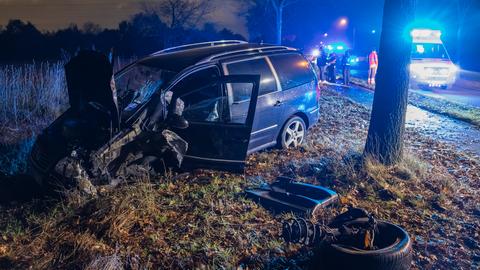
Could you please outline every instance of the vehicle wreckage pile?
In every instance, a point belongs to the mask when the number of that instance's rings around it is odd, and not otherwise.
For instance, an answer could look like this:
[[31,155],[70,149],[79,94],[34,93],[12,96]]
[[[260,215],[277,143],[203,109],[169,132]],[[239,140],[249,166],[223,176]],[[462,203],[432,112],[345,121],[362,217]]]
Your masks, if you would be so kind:
[[[100,183],[116,183],[110,178],[88,179],[92,185],[86,184],[84,189],[97,196],[81,194],[75,189],[65,192],[63,203],[35,202],[1,209],[0,268],[79,268],[96,269],[104,267],[140,269],[161,266],[165,268],[202,268],[206,267],[277,268],[301,269],[309,265],[316,249],[302,245],[285,243],[280,236],[285,234],[284,221],[294,217],[290,215],[274,216],[244,196],[244,190],[260,186],[280,175],[288,175],[297,179],[336,190],[343,206],[316,212],[309,227],[317,227],[309,231],[327,230],[314,224],[323,224],[351,205],[364,208],[378,218],[392,221],[406,228],[413,237],[414,268],[467,268],[479,263],[478,239],[479,225],[478,192],[480,188],[474,180],[479,178],[478,162],[430,139],[421,137],[412,130],[408,130],[407,145],[411,151],[431,161],[429,165],[411,158],[394,168],[387,168],[368,160],[363,162],[357,154],[364,141],[369,114],[368,110],[325,89],[321,102],[322,119],[310,134],[309,143],[300,149],[267,151],[249,156],[246,177],[234,174],[198,170],[191,173],[162,176],[151,174],[146,165],[128,161],[139,160],[133,155],[118,163],[118,175],[131,184],[110,189]],[[72,179],[86,179],[82,170],[94,168],[84,164],[83,149],[73,149],[55,170],[66,168]],[[301,230],[291,220],[288,231]],[[124,175],[128,166],[133,172],[129,178]]]

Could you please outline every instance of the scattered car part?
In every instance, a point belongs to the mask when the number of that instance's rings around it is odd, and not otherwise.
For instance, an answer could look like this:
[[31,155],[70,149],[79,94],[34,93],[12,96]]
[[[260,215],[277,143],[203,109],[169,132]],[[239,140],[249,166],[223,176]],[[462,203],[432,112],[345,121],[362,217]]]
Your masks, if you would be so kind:
[[296,182],[293,179],[285,177],[277,177],[277,181],[266,187],[247,190],[246,193],[248,197],[259,203],[266,208],[272,210],[276,213],[287,212],[293,212],[307,215],[311,215],[321,208],[324,208],[338,202],[338,195],[333,191],[324,187],[304,183]]
[[89,195],[93,196],[97,196],[97,191],[95,187],[91,182],[90,178],[86,169],[84,165],[84,160],[78,155],[75,149],[69,156],[61,160],[56,164],[55,168],[55,172],[63,177],[63,183],[62,187],[76,187],[82,192]]
[[283,225],[282,236],[287,242],[304,244],[317,247],[317,255],[312,262],[311,269],[357,269],[360,265],[364,269],[372,269],[376,270],[385,269],[403,270],[409,269],[412,259],[412,241],[406,231],[399,226],[383,221],[378,221],[364,210],[356,208],[351,208],[346,212],[339,215],[329,225],[316,224],[302,218],[288,219]]

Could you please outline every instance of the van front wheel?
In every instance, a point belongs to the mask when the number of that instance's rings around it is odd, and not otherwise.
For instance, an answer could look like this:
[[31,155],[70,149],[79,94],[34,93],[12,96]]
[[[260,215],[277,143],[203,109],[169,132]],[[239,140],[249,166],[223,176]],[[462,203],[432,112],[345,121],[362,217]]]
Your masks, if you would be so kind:
[[306,134],[306,127],[305,123],[302,118],[296,116],[289,119],[284,126],[279,136],[278,144],[282,149],[291,148],[295,148],[299,146],[304,142]]

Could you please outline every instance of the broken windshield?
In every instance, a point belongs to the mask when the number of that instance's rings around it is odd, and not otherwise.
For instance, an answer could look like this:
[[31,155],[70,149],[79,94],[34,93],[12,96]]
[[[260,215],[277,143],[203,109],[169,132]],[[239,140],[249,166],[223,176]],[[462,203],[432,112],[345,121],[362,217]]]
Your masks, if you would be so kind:
[[122,114],[122,118],[126,119],[134,113],[143,104],[149,100],[153,93],[167,85],[171,79],[175,76],[176,72],[174,72],[140,64],[136,64],[115,77],[115,88],[116,88],[119,101],[119,110]]

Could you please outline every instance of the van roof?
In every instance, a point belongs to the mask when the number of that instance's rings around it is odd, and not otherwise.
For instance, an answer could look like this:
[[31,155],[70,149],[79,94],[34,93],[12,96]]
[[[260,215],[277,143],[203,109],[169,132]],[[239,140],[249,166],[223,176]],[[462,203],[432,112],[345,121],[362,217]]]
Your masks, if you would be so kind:
[[150,66],[172,71],[179,72],[188,67],[196,64],[200,62],[207,62],[216,58],[216,56],[221,57],[227,56],[231,54],[237,56],[241,55],[243,53],[260,53],[262,48],[265,49],[266,52],[276,48],[279,50],[293,50],[295,49],[279,46],[262,44],[248,43],[226,44],[189,48],[194,45],[187,45],[185,49],[168,49],[153,54],[136,62],[139,64]]
[[188,67],[193,65],[206,58],[213,55],[230,51],[242,50],[246,49],[255,48],[262,46],[263,45],[255,44],[244,43],[242,44],[233,44],[229,45],[213,46],[189,49],[169,52],[168,51],[163,53],[161,52],[153,54],[139,61],[138,63],[149,66],[153,66],[164,69],[178,72]]

